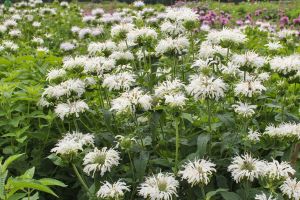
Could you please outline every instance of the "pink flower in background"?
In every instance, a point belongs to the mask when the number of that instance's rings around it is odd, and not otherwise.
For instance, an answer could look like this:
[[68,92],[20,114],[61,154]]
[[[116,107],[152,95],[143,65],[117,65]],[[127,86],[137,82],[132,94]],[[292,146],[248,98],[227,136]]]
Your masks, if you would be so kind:
[[298,18],[293,19],[293,22],[295,25],[300,24],[300,16],[299,14]]
[[282,16],[280,19],[280,25],[286,26],[285,25],[289,24],[289,18],[286,16]]

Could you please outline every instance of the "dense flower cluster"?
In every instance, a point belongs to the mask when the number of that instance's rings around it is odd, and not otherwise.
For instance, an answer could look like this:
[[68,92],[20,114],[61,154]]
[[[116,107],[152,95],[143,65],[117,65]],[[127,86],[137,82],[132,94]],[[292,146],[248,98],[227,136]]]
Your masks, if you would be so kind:
[[[300,130],[299,117],[299,90],[300,64],[299,43],[296,31],[287,26],[292,22],[283,15],[280,20],[283,30],[267,21],[254,22],[250,14],[236,26],[219,28],[217,24],[227,25],[231,19],[230,14],[199,10],[184,6],[158,7],[146,5],[144,1],[134,1],[130,6],[109,11],[99,8],[89,10],[81,9],[73,3],[62,2],[44,5],[40,0],[26,2],[20,2],[9,8],[0,7],[0,65],[4,67],[1,76],[1,130],[5,139],[15,137],[17,141],[5,140],[3,144],[11,144],[12,148],[3,148],[4,154],[28,148],[25,140],[45,140],[45,144],[38,144],[49,153],[49,140],[53,148],[49,157],[55,165],[73,168],[75,174],[84,190],[78,199],[91,199],[98,198],[111,200],[136,199],[164,200],[181,199],[211,199],[212,195],[227,196],[243,196],[239,199],[274,200],[280,197],[295,200],[300,200],[300,183],[295,179],[298,175]],[[58,177],[75,178],[67,171],[59,172]],[[30,88],[38,82],[40,83],[35,89]],[[39,157],[44,154],[33,150]],[[6,68],[18,68],[5,72]],[[248,187],[256,187],[251,193]],[[12,80],[19,80],[14,83],[6,84]],[[298,24],[299,16],[293,23]],[[16,142],[21,148],[15,147]]]

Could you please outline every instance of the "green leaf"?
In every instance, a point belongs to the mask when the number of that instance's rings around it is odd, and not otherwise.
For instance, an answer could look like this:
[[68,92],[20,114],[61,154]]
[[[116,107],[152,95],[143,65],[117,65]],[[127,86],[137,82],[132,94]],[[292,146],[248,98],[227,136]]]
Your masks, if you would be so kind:
[[210,139],[210,136],[207,134],[202,134],[198,136],[197,141],[197,153],[200,159],[201,158],[206,154],[207,149],[207,145]]
[[26,188],[28,188],[44,192],[48,193],[56,197],[58,197],[48,186],[44,185],[40,182],[34,179],[29,179],[15,178],[11,178],[13,179],[9,179],[9,186],[10,184],[13,188],[13,191],[22,190]]
[[17,155],[13,155],[7,158],[3,164],[1,168],[2,172],[6,171],[6,170],[10,164],[14,161],[18,159],[25,154],[15,154]]
[[19,178],[29,179],[33,178],[35,171],[35,167],[31,167],[33,168],[28,169],[23,175],[19,176]]
[[223,191],[225,192],[220,192],[221,196],[225,199],[223,200],[241,200],[240,196],[237,194],[233,192]]
[[0,178],[0,197],[1,199],[5,199],[5,183],[8,173],[7,169],[4,173],[1,173]]
[[19,200],[23,198],[28,194],[25,193],[17,193],[13,195],[8,198],[8,200]]
[[60,157],[55,154],[50,154],[47,158],[51,160],[55,165],[62,167],[66,166],[66,164]]
[[58,180],[49,178],[45,178],[37,180],[43,184],[43,185],[50,186],[54,186],[67,187],[67,185],[66,185],[62,182]]
[[209,200],[214,196],[221,192],[224,192],[228,190],[229,189],[225,189],[221,188],[214,191],[211,191],[206,194],[205,200]]
[[134,159],[134,165],[136,170],[136,174],[137,178],[142,179],[144,176],[146,169],[149,158],[149,152],[143,151],[142,151],[139,158]]

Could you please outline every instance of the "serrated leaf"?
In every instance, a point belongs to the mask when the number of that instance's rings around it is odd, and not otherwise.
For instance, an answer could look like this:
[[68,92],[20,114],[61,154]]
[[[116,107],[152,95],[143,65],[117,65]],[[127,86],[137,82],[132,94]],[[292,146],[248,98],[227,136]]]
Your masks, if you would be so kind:
[[14,161],[18,159],[25,154],[15,154],[17,155],[13,155],[7,158],[4,162],[1,169],[3,173],[5,170],[6,172],[6,170],[10,164]]
[[35,167],[31,167],[33,168],[28,169],[23,175],[19,176],[19,178],[29,179],[33,178],[35,171]]
[[14,194],[7,199],[9,200],[19,200],[23,198],[28,194],[25,193],[18,193]]
[[28,188],[44,192],[48,193],[54,196],[58,197],[48,186],[44,185],[40,182],[34,179],[30,179],[16,178],[11,178],[13,179],[9,179],[9,185],[13,187],[13,191],[24,190],[22,189]]
[[37,180],[43,184],[43,185],[50,186],[54,186],[67,187],[67,185],[66,185],[62,182],[58,180],[49,178],[45,178]]

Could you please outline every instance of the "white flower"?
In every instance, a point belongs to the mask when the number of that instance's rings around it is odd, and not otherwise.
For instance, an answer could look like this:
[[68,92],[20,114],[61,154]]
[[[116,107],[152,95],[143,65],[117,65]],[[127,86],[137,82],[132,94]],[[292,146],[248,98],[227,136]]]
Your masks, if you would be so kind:
[[271,195],[267,196],[266,194],[262,193],[260,194],[256,194],[255,199],[256,200],[277,200],[277,198],[276,198]]
[[8,28],[14,27],[17,26],[17,22],[16,21],[12,19],[7,19],[9,20],[5,20],[3,23],[4,26]]
[[157,86],[155,87],[154,94],[156,97],[161,98],[168,94],[175,94],[179,92],[184,88],[184,84],[178,79],[173,79],[175,80],[168,80],[161,83]]
[[254,52],[252,51],[248,51],[245,53],[240,55],[238,54],[234,54],[232,58],[232,62],[235,64],[240,66],[241,67],[261,68],[265,63],[266,62],[265,58],[260,56]]
[[191,76],[190,83],[186,88],[187,91],[197,100],[205,98],[208,98],[217,100],[222,97],[224,97],[225,93],[227,87],[223,80],[219,78],[209,77],[200,75],[196,75],[192,77]]
[[270,60],[270,66],[273,71],[278,72],[285,74],[287,74],[294,71],[300,71],[300,55],[298,54],[295,54],[291,55],[284,57],[277,56]]
[[166,95],[164,96],[165,100],[165,104],[170,105],[172,107],[183,107],[185,104],[185,102],[187,99],[184,94],[180,93],[172,95]]
[[127,72],[123,72],[123,73],[109,75],[104,78],[102,86],[107,87],[110,91],[113,90],[121,90],[119,89],[129,90],[132,85],[135,84],[135,75]]
[[280,189],[284,195],[288,196],[291,199],[295,200],[299,200],[300,198],[300,181],[298,181],[298,183],[296,178],[293,179],[289,178],[280,186]]
[[128,186],[127,186],[125,182],[118,180],[117,182],[113,183],[112,184],[107,181],[102,185],[97,193],[97,196],[101,198],[108,199],[119,199],[123,197],[125,192],[127,191],[129,192],[130,190]]
[[167,53],[172,53],[179,54],[179,55],[187,52],[189,47],[189,42],[187,38],[185,37],[179,37],[174,39],[170,37],[165,39],[159,41],[159,42],[155,50],[158,55],[161,55]]
[[172,200],[173,196],[177,196],[177,189],[179,185],[179,182],[175,179],[173,174],[167,173],[166,174],[160,173],[156,174],[158,175],[154,175],[146,178],[145,182],[141,184],[138,191],[139,195],[145,198],[149,198],[151,200]]
[[163,22],[160,26],[161,33],[162,32],[172,36],[176,36],[181,34],[185,32],[185,29],[181,23],[177,22],[173,22],[173,23],[169,21],[167,21]]
[[296,35],[299,33],[295,30],[287,29],[283,29],[279,31],[278,30],[277,34],[279,38],[285,38]]
[[96,20],[96,17],[92,15],[87,15],[82,18],[82,22],[91,22]]
[[152,101],[152,97],[149,95],[143,93],[140,89],[141,88],[135,88],[131,90],[130,91],[122,93],[121,96],[113,100],[112,101],[112,105],[111,109],[112,111],[116,111],[119,115],[119,113],[128,112],[135,112],[137,106],[141,106],[144,110],[149,110],[151,107]]
[[222,73],[225,74],[236,76],[242,72],[239,70],[239,66],[231,62],[228,62],[227,65],[222,65],[221,68]]
[[46,80],[50,81],[58,78],[64,77],[66,75],[66,71],[63,69],[53,69],[48,72]]
[[143,1],[139,0],[133,2],[134,7],[135,7],[139,8],[144,6],[145,4]]
[[182,179],[186,179],[190,185],[191,184],[193,186],[198,184],[202,184],[207,185],[210,181],[210,179],[214,172],[216,172],[215,166],[217,166],[215,164],[209,161],[202,159],[196,159],[192,162],[193,161],[190,161],[183,166],[183,170],[179,171],[179,175],[183,176],[182,177]]
[[207,37],[207,41],[208,41],[213,44],[219,44],[223,41],[227,41],[235,43],[244,43],[247,39],[245,34],[243,33],[238,29],[231,29],[225,28],[219,31],[217,30],[213,30],[208,33]]
[[181,7],[177,8],[175,7],[173,8],[169,7],[168,9],[167,7],[165,18],[170,20],[173,21],[178,21],[184,23],[182,22],[193,21],[197,21],[199,16],[197,13],[190,8],[186,7]]
[[95,8],[97,9],[93,9],[91,12],[92,15],[95,16],[100,16],[104,14],[105,13],[103,9],[101,8]]
[[69,3],[65,1],[62,1],[60,4],[61,7],[69,7]]
[[32,23],[32,26],[35,27],[40,27],[41,25],[41,23],[37,21],[36,21]]
[[155,30],[151,28],[146,27],[139,29],[135,29],[129,32],[128,32],[127,36],[127,40],[131,43],[137,43],[146,41],[150,39],[150,40],[155,39],[157,38],[157,34]]
[[7,31],[7,27],[3,25],[0,25],[0,33],[3,33]]
[[299,124],[288,122],[287,122],[279,124],[276,128],[276,126],[272,125],[267,126],[265,131],[264,134],[269,136],[272,137],[285,138],[283,137],[291,138],[295,137],[298,139],[300,139],[300,124],[298,123]]
[[68,97],[72,95],[72,94],[76,94],[78,98],[79,97],[82,96],[82,95],[85,91],[85,82],[79,79],[70,79],[66,81],[54,86],[48,86],[44,91],[42,95],[43,97],[46,96],[50,98],[53,98],[58,99],[65,95]]
[[72,140],[60,140],[51,151],[51,152],[55,153],[59,155],[70,155],[75,154],[75,156],[78,152],[83,150],[81,145],[78,143]]
[[41,38],[37,37],[33,37],[33,39],[31,40],[34,44],[35,43],[42,45],[44,42],[45,41]]
[[118,24],[113,26],[111,29],[111,36],[114,37],[122,36],[125,37],[127,33],[133,30],[134,29],[134,25],[130,23],[121,23],[123,24]]
[[73,26],[71,29],[71,32],[74,33],[78,33],[80,30],[81,29],[77,26]]
[[77,56],[73,58],[71,57],[65,57],[63,60],[63,69],[68,70],[75,69],[73,68],[79,67],[83,67],[87,61],[88,60],[89,60],[87,56]]
[[276,160],[271,161],[273,162],[265,162],[264,165],[262,172],[262,175],[265,177],[274,181],[277,180],[284,180],[288,178],[292,175],[294,175],[296,171],[294,170],[290,164],[284,161],[282,162],[281,163]]
[[79,113],[82,113],[89,109],[88,105],[83,101],[81,100],[79,100],[77,101],[65,103],[61,103],[56,106],[54,111],[63,121],[64,117],[74,114],[75,114],[76,117],[79,117]]
[[94,27],[96,28],[91,28],[91,30],[90,34],[95,37],[100,35],[104,33],[104,31],[102,27]]
[[83,163],[84,167],[83,171],[89,175],[95,176],[93,175],[98,171],[99,171],[101,176],[102,176],[107,172],[111,171],[111,168],[115,166],[119,165],[120,155],[119,157],[119,152],[113,149],[107,149],[107,147],[105,147],[100,150],[96,148],[91,152],[85,155],[83,159]]
[[250,80],[248,81],[242,81],[236,85],[234,89],[235,95],[243,95],[247,97],[251,97],[256,94],[259,95],[264,91],[267,89],[262,85],[260,81],[256,80]]
[[257,132],[259,131],[255,131],[251,129],[248,131],[248,135],[247,138],[251,141],[255,141],[253,142],[257,141],[260,141],[261,133]]
[[2,42],[2,45],[6,48],[12,50],[10,51],[15,51],[19,49],[19,46],[13,42],[8,40],[6,40]]
[[69,42],[65,42],[60,44],[60,49],[64,51],[70,51],[74,49],[75,49],[76,45],[72,43]]
[[242,181],[243,180],[247,180],[251,182],[253,182],[255,178],[259,178],[262,172],[263,162],[258,160],[259,159],[252,158],[252,156],[248,154],[243,155],[234,157],[232,162],[228,167],[228,171],[231,172],[233,179],[238,183]]
[[270,42],[267,44],[263,46],[265,46],[270,50],[277,50],[283,47],[280,43],[279,41],[275,42]]
[[203,42],[200,47],[199,52],[199,57],[204,59],[211,58],[215,57],[218,53],[219,54],[224,57],[228,55],[226,54],[231,52],[229,50],[218,45],[213,45],[207,42]]
[[86,37],[91,34],[92,30],[89,28],[82,28],[84,29],[80,29],[78,32],[78,36],[81,40],[82,39]]
[[75,155],[79,152],[77,151],[82,151],[84,146],[88,146],[89,145],[93,146],[94,144],[94,136],[90,134],[83,134],[79,132],[75,131],[72,132],[74,133],[68,133],[60,140],[58,142],[52,150],[50,151],[60,155],[70,155],[75,154]]
[[130,61],[134,59],[134,58],[133,54],[129,51],[115,51],[108,57],[111,59],[113,59],[117,61],[123,60]]
[[80,132],[76,131],[71,132],[73,133],[69,132],[68,132],[64,135],[63,140],[67,141],[72,140],[73,140],[78,143],[82,146],[94,146],[94,135],[93,135],[89,133],[84,134]]
[[21,35],[21,31],[17,29],[12,29],[14,30],[10,30],[8,34],[13,37],[20,37]]
[[117,50],[117,47],[115,43],[109,40],[102,43],[98,42],[93,42],[88,45],[88,52],[91,54],[95,54],[103,52],[107,52],[111,53],[112,51]]
[[255,113],[255,111],[254,110],[258,107],[255,105],[250,105],[246,103],[238,102],[236,102],[238,103],[231,106],[233,107],[235,112],[242,116],[248,118],[246,117],[250,117],[254,115]]

